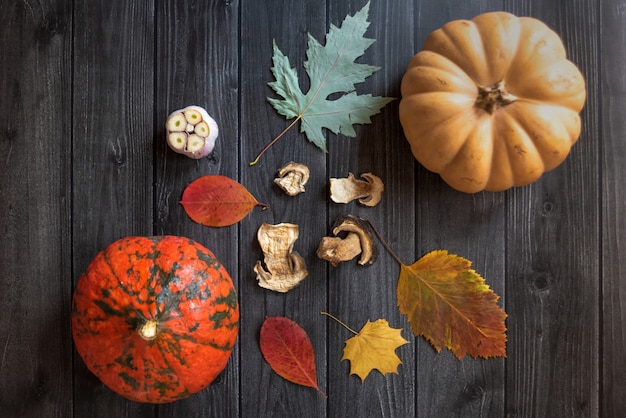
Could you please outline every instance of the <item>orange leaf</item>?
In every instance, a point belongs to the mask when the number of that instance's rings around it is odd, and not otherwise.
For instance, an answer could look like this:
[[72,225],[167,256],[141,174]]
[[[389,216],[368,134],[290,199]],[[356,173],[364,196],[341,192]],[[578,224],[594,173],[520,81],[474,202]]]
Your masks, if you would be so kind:
[[445,347],[449,349],[460,359],[466,354],[476,357],[506,357],[506,333],[505,320],[507,315],[497,304],[499,297],[485,283],[484,279],[470,268],[471,262],[459,256],[450,254],[443,249],[429,253],[410,266],[402,264],[397,287],[397,295],[400,312],[407,316],[414,334],[424,336],[438,352]]
[[293,320],[283,317],[267,317],[260,330],[260,345],[261,351],[267,362],[278,375],[291,382],[316,389],[322,396],[327,397],[319,388],[317,383],[315,359],[312,343],[304,330]]
[[250,192],[239,183],[227,177],[218,175],[202,176],[189,184],[183,193],[181,203],[189,217],[196,222],[206,226],[220,227],[235,224],[241,220],[256,206],[267,206],[258,202]]

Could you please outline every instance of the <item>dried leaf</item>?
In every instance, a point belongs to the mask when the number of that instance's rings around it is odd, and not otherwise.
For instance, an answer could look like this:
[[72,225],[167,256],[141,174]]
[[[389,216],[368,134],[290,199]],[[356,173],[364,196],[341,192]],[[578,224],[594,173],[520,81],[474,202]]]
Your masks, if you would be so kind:
[[368,321],[356,335],[346,341],[342,360],[350,360],[350,374],[355,374],[359,376],[363,382],[370,372],[375,369],[384,375],[388,373],[397,373],[397,366],[403,363],[394,351],[399,347],[409,342],[401,336],[401,329],[391,328],[387,320],[383,319],[379,319],[374,322]]
[[306,332],[293,320],[283,317],[267,317],[260,330],[260,346],[262,354],[273,370],[280,376],[293,383],[314,388],[325,397],[327,396],[319,389],[317,382],[315,358],[312,344]]
[[505,320],[507,315],[497,304],[499,297],[491,290],[482,277],[470,268],[471,262],[461,257],[451,254],[444,250],[438,250],[429,253],[410,266],[402,264],[397,287],[397,295],[400,312],[407,316],[414,334],[424,336],[438,352],[444,347],[450,349],[459,360],[466,354],[476,357],[506,357],[506,333]]
[[183,193],[181,203],[189,217],[196,222],[206,226],[219,227],[232,225],[240,221],[256,206],[267,206],[258,202],[252,194],[241,184],[227,177],[218,175],[202,176],[189,184]]
[[[294,122],[285,130],[291,129],[299,119],[301,132],[305,133],[308,139],[321,149],[327,151],[324,127],[334,133],[354,137],[356,133],[352,125],[370,123],[370,117],[378,112],[394,98],[375,97],[370,94],[357,95],[355,84],[361,83],[381,68],[354,62],[376,41],[363,37],[369,25],[368,18],[369,2],[353,16],[347,16],[340,27],[331,25],[324,46],[310,35],[308,39],[307,60],[304,64],[310,82],[307,94],[301,91],[296,70],[291,65],[289,60],[274,42],[273,49],[273,66],[271,70],[276,80],[269,84],[282,99],[267,98],[277,112],[288,119],[295,118]],[[263,153],[279,138],[283,135],[284,131],[250,164],[255,164]],[[328,97],[340,93],[339,97]]]

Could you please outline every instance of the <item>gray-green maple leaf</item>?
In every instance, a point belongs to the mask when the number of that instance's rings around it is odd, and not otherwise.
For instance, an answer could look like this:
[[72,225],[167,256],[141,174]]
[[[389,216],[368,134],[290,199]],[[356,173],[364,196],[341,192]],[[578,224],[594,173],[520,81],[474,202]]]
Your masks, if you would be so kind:
[[[300,120],[301,132],[305,133],[307,139],[327,153],[327,148],[323,128],[350,137],[356,136],[353,124],[371,123],[370,117],[378,113],[388,103],[395,99],[386,97],[375,97],[370,94],[357,95],[355,85],[362,82],[381,68],[355,62],[375,40],[363,37],[369,25],[368,19],[369,2],[353,16],[347,16],[339,28],[332,24],[326,38],[325,47],[309,34],[308,39],[307,60],[303,63],[310,82],[307,94],[301,91],[296,69],[292,67],[288,59],[274,42],[273,47],[273,66],[271,70],[276,80],[267,84],[283,99],[267,98],[277,112],[288,119],[295,118],[293,122],[266,147],[251,164],[255,164],[266,150]],[[329,96],[340,94],[338,98],[329,99]]]

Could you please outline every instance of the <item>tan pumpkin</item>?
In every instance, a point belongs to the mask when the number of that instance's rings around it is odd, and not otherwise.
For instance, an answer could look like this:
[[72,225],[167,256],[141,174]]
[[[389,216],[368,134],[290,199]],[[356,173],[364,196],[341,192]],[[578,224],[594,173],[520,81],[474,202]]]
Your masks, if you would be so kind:
[[566,58],[566,51],[559,36],[538,19],[519,17],[503,12],[489,12],[469,20],[457,20],[449,22],[429,35],[421,51],[412,58],[402,79],[399,118],[415,158],[429,170],[438,173],[452,188],[469,193],[485,190],[498,191],[535,182],[544,172],[556,167],[564,160],[579,137],[581,129],[580,113],[586,98],[585,80],[577,67]]

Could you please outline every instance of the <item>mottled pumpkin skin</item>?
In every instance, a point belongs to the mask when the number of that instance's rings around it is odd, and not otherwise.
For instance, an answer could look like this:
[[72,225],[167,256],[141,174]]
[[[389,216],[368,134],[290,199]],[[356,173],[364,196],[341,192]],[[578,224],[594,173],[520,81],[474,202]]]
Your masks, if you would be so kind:
[[[124,397],[138,402],[163,403],[181,399],[201,390],[211,383],[226,366],[237,337],[239,326],[239,310],[236,292],[229,274],[208,249],[190,239],[171,236],[156,237],[127,237],[113,243],[97,255],[79,280],[73,296],[72,330],[76,348],[90,370],[107,386]],[[149,340],[144,339],[139,332],[150,319],[157,323],[156,338]]]
[[433,32],[424,42],[423,49],[412,58],[402,79],[399,118],[415,158],[429,170],[439,174],[451,187],[464,192],[473,193],[483,190],[500,191],[534,182],[545,172],[561,164],[578,138],[581,130],[580,112],[586,100],[585,80],[577,67],[566,58],[566,52],[560,37],[539,20],[527,17],[520,18],[506,12],[489,12],[469,20],[457,20],[449,22]]

